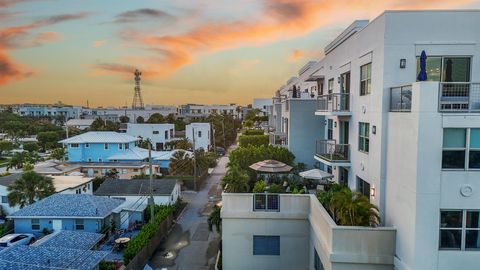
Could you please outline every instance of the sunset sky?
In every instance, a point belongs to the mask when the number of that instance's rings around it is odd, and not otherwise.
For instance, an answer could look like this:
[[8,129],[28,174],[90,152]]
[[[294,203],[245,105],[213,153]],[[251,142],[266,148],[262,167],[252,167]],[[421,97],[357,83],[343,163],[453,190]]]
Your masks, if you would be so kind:
[[387,9],[413,9],[480,8],[480,1],[462,0],[391,0],[352,0],[223,0],[137,0],[133,1],[109,0],[84,0],[78,1],[56,0],[0,0],[0,103],[53,103],[59,101],[68,104],[85,105],[88,99],[90,106],[119,106],[130,105],[133,97],[133,69],[138,68],[143,71],[142,90],[144,101],[149,104],[222,103],[249,104],[254,97],[271,97],[274,91],[310,59],[319,59],[322,55],[323,47],[355,19],[373,19]]

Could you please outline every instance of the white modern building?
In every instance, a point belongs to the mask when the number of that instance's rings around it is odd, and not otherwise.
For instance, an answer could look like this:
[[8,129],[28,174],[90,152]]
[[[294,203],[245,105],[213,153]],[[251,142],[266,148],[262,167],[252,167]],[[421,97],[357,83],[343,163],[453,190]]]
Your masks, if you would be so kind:
[[90,119],[94,119],[99,118],[103,120],[106,120],[115,122],[119,122],[121,117],[124,116],[128,117],[130,123],[136,123],[138,117],[142,117],[146,121],[154,114],[160,114],[164,116],[171,114],[176,115],[176,106],[170,105],[146,105],[144,110],[125,108],[115,108],[111,107],[105,108],[101,108],[83,109],[82,113],[84,118]]
[[259,114],[262,116],[267,116],[268,114],[268,106],[270,106],[273,104],[271,98],[255,98],[254,100],[253,98],[252,108],[260,110],[261,113]]
[[195,104],[190,104],[180,105],[177,109],[177,116],[184,118],[192,118],[207,117],[211,114],[229,114],[235,117],[239,118],[239,112],[237,111],[238,105],[231,103],[233,104],[224,104],[226,105],[218,104],[211,105]]
[[[396,228],[395,254],[393,268],[401,270],[420,269],[425,270],[442,269],[477,269],[480,252],[480,182],[480,112],[480,33],[476,27],[480,22],[480,10],[452,10],[448,11],[387,11],[372,21],[356,21],[324,48],[324,57],[311,68],[314,72],[304,81],[316,81],[318,94],[316,114],[325,132],[318,133],[314,158],[325,169],[333,174],[335,180],[361,192],[380,208],[383,226]],[[426,82],[418,82],[422,51],[426,54]],[[281,104],[273,103],[272,116],[283,115]],[[277,127],[283,125],[281,120],[273,119],[270,123]],[[330,269],[320,256],[324,269]],[[277,93],[278,98],[286,98]],[[293,143],[288,136],[288,144]],[[347,240],[343,245],[351,245]]]
[[66,120],[74,118],[79,118],[82,113],[82,106],[75,106],[67,105],[60,103],[56,104],[19,104],[11,105],[12,112],[20,116],[41,117],[64,117]]
[[166,144],[174,140],[175,128],[175,124],[149,124],[145,123],[141,124],[136,124],[128,123],[126,129],[126,133],[132,136],[139,138],[143,140],[150,140],[153,146],[154,150],[159,151],[166,150]]
[[185,135],[186,139],[192,143],[194,139],[195,141],[195,150],[202,149],[206,151],[208,151],[211,147],[211,127],[210,123],[191,123],[187,125],[186,124]]

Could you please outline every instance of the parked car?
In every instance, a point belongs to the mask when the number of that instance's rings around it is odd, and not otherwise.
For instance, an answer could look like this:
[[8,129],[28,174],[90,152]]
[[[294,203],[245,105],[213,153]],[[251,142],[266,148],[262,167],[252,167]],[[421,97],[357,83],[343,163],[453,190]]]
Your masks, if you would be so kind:
[[216,147],[215,151],[218,155],[223,156],[227,153],[226,152],[224,148],[220,147]]
[[35,236],[32,234],[9,234],[0,238],[0,247],[2,248],[9,247],[17,245],[27,245],[31,244],[36,241],[35,240]]

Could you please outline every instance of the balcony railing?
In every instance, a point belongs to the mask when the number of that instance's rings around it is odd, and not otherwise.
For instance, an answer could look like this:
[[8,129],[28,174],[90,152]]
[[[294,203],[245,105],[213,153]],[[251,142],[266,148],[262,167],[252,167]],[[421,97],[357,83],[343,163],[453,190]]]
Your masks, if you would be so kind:
[[330,162],[345,162],[350,160],[349,156],[350,148],[350,144],[338,144],[333,140],[318,140],[316,143],[316,155],[321,158]]
[[391,91],[390,96],[390,111],[393,112],[410,112],[412,103],[411,104],[412,98],[412,86],[410,85],[406,85],[404,86],[393,87],[389,90]]
[[441,82],[439,88],[439,112],[480,112],[480,83],[460,82]]
[[269,142],[271,145],[280,146],[285,146],[288,144],[287,135],[286,133],[277,133],[273,132],[269,134]]
[[349,93],[331,93],[333,94],[322,95],[317,97],[318,102],[317,111],[326,112],[349,112],[350,110],[350,98]]

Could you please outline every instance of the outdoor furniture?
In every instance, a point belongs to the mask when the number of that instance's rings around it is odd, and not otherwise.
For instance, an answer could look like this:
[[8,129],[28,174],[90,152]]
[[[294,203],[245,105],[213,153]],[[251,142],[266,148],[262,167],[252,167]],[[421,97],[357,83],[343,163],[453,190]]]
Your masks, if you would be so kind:
[[116,244],[125,244],[129,242],[130,240],[130,238],[126,237],[119,237],[121,238],[117,238],[115,241]]
[[252,169],[259,172],[270,173],[284,173],[292,171],[292,167],[283,163],[279,161],[273,160],[263,160],[265,161],[260,161],[249,166]]

